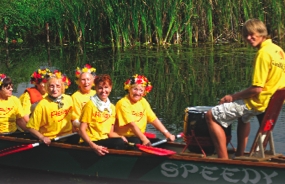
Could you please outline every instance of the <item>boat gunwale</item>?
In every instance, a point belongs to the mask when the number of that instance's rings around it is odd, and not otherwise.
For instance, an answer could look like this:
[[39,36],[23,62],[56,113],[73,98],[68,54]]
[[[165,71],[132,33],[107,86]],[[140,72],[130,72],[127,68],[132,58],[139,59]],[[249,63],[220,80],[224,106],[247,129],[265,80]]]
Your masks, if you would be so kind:
[[[260,162],[254,161],[246,160],[224,159],[198,156],[199,154],[196,156],[189,155],[181,153],[177,153],[178,154],[171,155],[166,157],[170,160],[176,160],[198,162],[214,163],[225,164],[234,165],[245,166],[258,167],[277,168],[284,169],[285,167],[285,163],[274,162],[266,161],[258,161]],[[140,151],[132,150],[121,150],[109,149],[109,154],[116,155],[136,156],[155,157],[160,157],[160,156],[148,154]],[[58,142],[52,142],[49,146],[54,147],[68,149],[80,150],[87,151],[93,151],[90,147],[81,145],[70,144]],[[2,140],[23,143],[27,143],[27,144],[31,143],[40,142],[37,140],[27,139],[23,138],[13,137],[7,135],[3,136],[4,135],[0,136],[0,141]],[[179,143],[165,143],[170,146],[181,147],[181,150],[185,144]]]

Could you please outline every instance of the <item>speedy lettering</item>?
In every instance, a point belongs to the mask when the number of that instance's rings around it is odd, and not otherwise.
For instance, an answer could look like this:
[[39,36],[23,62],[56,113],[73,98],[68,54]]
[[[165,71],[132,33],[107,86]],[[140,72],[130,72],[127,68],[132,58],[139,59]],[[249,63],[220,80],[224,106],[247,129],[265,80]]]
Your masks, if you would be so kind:
[[198,167],[197,165],[193,164],[183,164],[179,165],[171,162],[166,162],[161,165],[161,172],[163,176],[171,178],[177,178],[179,177],[191,179],[191,175],[195,174],[196,177],[199,173],[199,177],[207,181],[216,181],[220,179],[230,183],[238,183],[238,182],[246,184],[256,184],[262,181],[268,184],[273,183],[272,178],[276,177],[279,174],[273,170],[271,173],[267,173],[262,170],[246,168],[244,168],[241,170],[237,168],[219,168],[215,166],[211,167],[207,166],[202,166]]

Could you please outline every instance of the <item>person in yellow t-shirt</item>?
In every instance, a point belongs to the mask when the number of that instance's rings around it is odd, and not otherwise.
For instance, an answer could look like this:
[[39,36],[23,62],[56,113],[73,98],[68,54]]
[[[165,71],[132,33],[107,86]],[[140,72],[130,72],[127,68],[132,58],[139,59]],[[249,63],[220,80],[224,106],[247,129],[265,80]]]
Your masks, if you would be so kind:
[[92,67],[88,64],[86,64],[81,70],[78,66],[75,73],[76,79],[76,85],[77,83],[79,89],[72,95],[73,104],[73,109],[72,120],[74,127],[80,127],[79,118],[84,105],[91,99],[89,98],[93,96],[96,94],[95,90],[91,89],[94,84],[94,80],[96,69]]
[[33,73],[31,76],[31,81],[30,79],[31,84],[35,85],[34,87],[28,88],[24,91],[24,92],[19,98],[23,107],[25,115],[24,117],[27,122],[28,122],[32,111],[39,101],[45,97],[47,95],[45,87],[45,82],[46,84],[47,80],[51,74],[51,71],[47,68],[42,68],[44,69],[39,69],[33,72]]
[[72,133],[72,124],[71,120],[73,104],[72,100],[70,96],[64,94],[66,88],[70,85],[70,81],[65,75],[60,72],[55,70],[48,80],[46,84],[46,89],[48,94],[45,98],[40,101],[33,112],[29,121],[26,125],[30,133],[48,145],[51,143],[51,139],[60,136]]
[[175,141],[175,136],[170,133],[160,121],[152,110],[149,103],[147,101],[143,96],[150,92],[152,88],[151,84],[145,76],[136,74],[129,78],[124,84],[124,89],[129,93],[125,96],[116,103],[116,115],[118,122],[115,130],[118,134],[126,137],[129,142],[140,143],[142,142],[143,145],[150,145],[150,141],[144,134],[146,129],[147,123],[151,124],[158,130],[163,133],[166,138],[172,141]]
[[82,113],[80,119],[81,124],[80,125],[79,132],[82,138],[80,142],[85,142],[82,144],[88,145],[100,156],[104,155],[108,152],[108,148],[113,149],[124,149],[126,144],[125,143],[126,140],[124,136],[120,136],[114,131],[115,117],[115,107],[110,101],[108,97],[112,89],[112,81],[109,75],[105,74],[102,74],[95,77],[95,85],[96,95],[93,96],[89,102],[87,102],[83,108]]
[[250,19],[245,22],[242,31],[243,37],[251,46],[258,49],[253,64],[254,68],[253,71],[253,75],[250,87],[237,93],[224,96],[220,101],[220,105],[217,105],[207,112],[206,117],[208,128],[219,158],[228,159],[228,156],[226,144],[226,135],[222,128],[222,126],[226,128],[236,119],[238,119],[238,143],[237,150],[235,154],[237,156],[242,156],[244,152],[247,143],[250,130],[250,126],[249,121],[251,117],[261,114],[266,110],[271,97],[277,90],[285,87],[285,55],[283,50],[269,39],[267,29],[263,22],[257,19]]
[[26,130],[27,130],[26,126],[26,122],[23,117],[24,117],[24,112],[22,107],[18,98],[12,95],[13,87],[12,81],[10,77],[9,77],[4,74],[0,74],[0,134],[9,134],[13,133],[17,131],[17,124],[21,129]]

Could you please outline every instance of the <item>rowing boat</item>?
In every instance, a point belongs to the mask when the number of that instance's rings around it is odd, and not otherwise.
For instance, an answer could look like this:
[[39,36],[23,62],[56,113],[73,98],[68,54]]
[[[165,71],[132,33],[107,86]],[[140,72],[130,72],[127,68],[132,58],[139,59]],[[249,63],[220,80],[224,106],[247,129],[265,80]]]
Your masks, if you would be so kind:
[[[100,157],[87,146],[67,144],[58,142],[52,142],[50,146],[42,145],[32,149],[0,157],[0,164],[4,166],[8,166],[46,171],[60,173],[79,175],[83,175],[96,178],[107,178],[150,182],[173,183],[207,183],[214,180],[220,184],[227,183],[262,183],[266,184],[275,183],[280,183],[285,180],[285,157],[281,154],[277,154],[269,159],[233,159],[225,160],[216,158],[215,153],[207,155],[200,153],[192,152],[185,148],[185,143],[165,143],[159,146],[160,148],[175,151],[176,154],[168,156],[159,156],[135,150],[130,151],[124,150],[109,150],[109,154]],[[6,135],[0,136],[0,150],[10,147],[25,144],[35,143],[35,140]],[[230,158],[234,150],[229,148]]]
[[[9,150],[7,148],[23,144],[31,145],[30,147],[37,145],[34,149],[28,149],[24,151],[18,151],[13,154],[6,154],[0,151],[0,160],[0,164],[6,166],[24,168],[75,175],[83,175],[98,178],[106,178],[127,180],[153,182],[182,184],[197,183],[207,183],[214,181],[220,184],[236,183],[239,184],[255,183],[262,184],[277,184],[285,182],[285,156],[281,154],[276,153],[272,134],[273,128],[276,122],[285,97],[285,88],[275,93],[267,108],[266,112],[260,117],[261,123],[250,152],[244,153],[243,157],[234,157],[235,149],[234,147],[228,149],[229,159],[219,159],[215,153],[207,127],[205,120],[205,113],[209,107],[194,107],[186,108],[184,122],[184,143],[173,143],[167,142],[163,144],[159,145],[160,149],[172,154],[150,154],[153,152],[146,152],[142,150],[109,150],[108,154],[104,156],[99,156],[90,148],[86,146],[56,142],[52,142],[50,146],[47,146],[29,138],[30,135],[25,136],[13,135],[4,135],[0,136],[0,150]],[[231,129],[225,129],[225,133],[227,137],[227,143],[230,143],[231,137]],[[266,150],[268,142],[270,150]]]

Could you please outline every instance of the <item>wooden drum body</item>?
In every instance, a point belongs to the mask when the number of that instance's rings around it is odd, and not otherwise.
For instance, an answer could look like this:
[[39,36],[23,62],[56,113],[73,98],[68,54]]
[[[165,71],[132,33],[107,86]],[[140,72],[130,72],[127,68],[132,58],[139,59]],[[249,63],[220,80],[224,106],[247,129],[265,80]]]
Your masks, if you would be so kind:
[[[206,112],[212,108],[213,107],[207,106],[197,106],[193,107],[188,107],[185,109],[184,124],[184,140],[186,143],[190,152],[200,153],[213,154],[215,150],[214,145],[211,139],[206,121],[205,116]],[[223,128],[225,132],[227,139],[227,144],[230,142],[231,138],[231,126],[227,127],[229,128]]]

